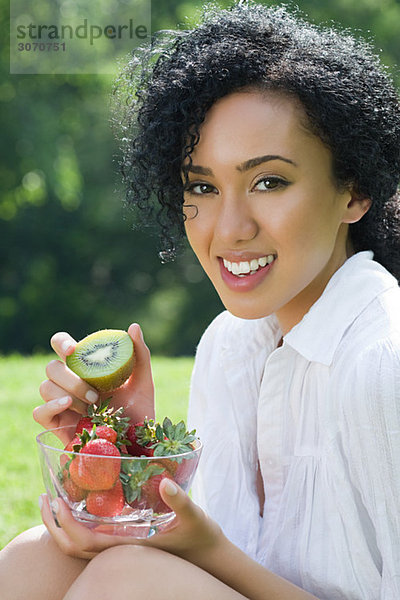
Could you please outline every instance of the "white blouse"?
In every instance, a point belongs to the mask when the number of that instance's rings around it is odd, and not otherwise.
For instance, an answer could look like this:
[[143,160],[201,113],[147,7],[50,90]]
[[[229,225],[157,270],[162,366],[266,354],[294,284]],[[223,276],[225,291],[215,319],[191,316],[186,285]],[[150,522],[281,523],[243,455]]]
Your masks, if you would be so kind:
[[[198,346],[192,380],[189,416],[190,427],[194,427],[205,445],[193,488],[193,497],[221,526],[228,537],[245,552],[269,569],[324,600],[400,600],[400,290],[395,279],[366,251],[354,255],[333,275],[322,295],[303,318],[283,339],[283,346],[276,347],[282,336],[275,316],[252,320],[240,319],[225,311],[214,320],[204,334]],[[258,460],[260,464],[265,492],[265,503],[262,518],[256,486]]]

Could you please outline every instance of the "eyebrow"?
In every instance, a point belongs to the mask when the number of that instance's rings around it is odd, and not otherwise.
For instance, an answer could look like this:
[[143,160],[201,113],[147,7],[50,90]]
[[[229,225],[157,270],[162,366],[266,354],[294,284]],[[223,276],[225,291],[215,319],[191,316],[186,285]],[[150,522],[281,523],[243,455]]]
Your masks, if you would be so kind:
[[[264,156],[255,157],[245,161],[235,167],[240,172],[244,172],[249,170],[257,166],[266,162],[278,160],[291,164],[297,167],[297,164],[293,161],[280,155],[262,155]],[[214,174],[210,168],[192,164],[189,166],[183,167],[183,172],[190,172],[203,175],[208,175],[210,176]]]

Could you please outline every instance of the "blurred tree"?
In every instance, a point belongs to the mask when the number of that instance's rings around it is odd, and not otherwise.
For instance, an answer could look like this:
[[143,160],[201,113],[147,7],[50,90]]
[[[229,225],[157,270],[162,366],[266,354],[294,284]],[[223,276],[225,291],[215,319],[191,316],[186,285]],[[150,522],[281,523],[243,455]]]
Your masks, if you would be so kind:
[[[7,43],[1,47],[0,120],[2,161],[0,167],[0,354],[13,351],[29,352],[48,349],[48,338],[59,329],[69,330],[77,339],[98,328],[111,327],[125,328],[134,320],[141,323],[152,351],[168,354],[192,354],[203,329],[223,307],[190,250],[186,247],[175,263],[161,264],[158,255],[158,239],[153,230],[132,230],[131,214],[123,210],[117,164],[118,149],[110,126],[109,100],[113,77],[89,75],[9,75],[9,49]],[[400,63],[398,28],[400,21],[400,3],[395,0],[325,0],[323,4],[315,0],[301,0],[297,4],[312,21],[328,23],[334,21],[373,38],[376,47],[381,48],[383,61],[390,66]],[[152,0],[152,30],[188,26],[199,18],[202,6],[201,1]],[[0,18],[3,40],[8,40],[8,1],[0,0]],[[218,4],[226,7],[229,3],[222,0]]]

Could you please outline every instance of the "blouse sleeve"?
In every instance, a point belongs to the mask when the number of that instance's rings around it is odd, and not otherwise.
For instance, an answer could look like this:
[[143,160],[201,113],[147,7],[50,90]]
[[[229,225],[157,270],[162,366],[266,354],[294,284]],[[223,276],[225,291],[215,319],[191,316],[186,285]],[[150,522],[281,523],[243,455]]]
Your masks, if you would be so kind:
[[373,542],[379,550],[382,559],[381,566],[382,583],[380,600],[398,600],[400,596],[400,343],[391,339],[377,342],[353,358],[353,364],[350,375],[346,382],[343,408],[343,449],[348,461],[350,476],[375,530],[376,538]]
[[249,327],[225,311],[215,319],[203,335],[198,347],[192,376],[188,418],[189,428],[195,428],[204,446],[192,488],[193,499],[206,511],[209,516],[218,522],[229,539],[254,559],[256,555],[260,515],[256,484],[257,455],[256,442],[256,403],[258,396],[256,383],[260,378],[262,352],[255,352],[256,359],[244,361],[239,355],[233,361],[231,354],[239,354],[232,351],[238,347],[247,354],[251,336],[244,336]]

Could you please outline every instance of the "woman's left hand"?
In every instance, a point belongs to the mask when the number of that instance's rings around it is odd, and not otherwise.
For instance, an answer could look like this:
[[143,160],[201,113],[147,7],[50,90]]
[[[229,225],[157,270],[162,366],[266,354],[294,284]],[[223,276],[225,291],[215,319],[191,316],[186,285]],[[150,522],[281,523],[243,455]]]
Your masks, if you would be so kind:
[[160,484],[160,494],[165,503],[174,511],[176,515],[173,521],[163,530],[152,537],[140,542],[140,544],[158,548],[179,556],[195,564],[200,564],[210,551],[218,546],[224,536],[218,524],[205,514],[203,510],[191,500],[187,494],[176,484],[165,477]]
[[219,526],[206,515],[189,497],[182,489],[170,480],[166,478],[161,481],[160,488],[160,493],[163,500],[176,514],[174,520],[162,531],[149,538],[139,539],[127,536],[112,535],[88,528],[73,517],[68,506],[58,497],[52,507],[56,514],[57,524],[54,518],[47,496],[43,494],[41,512],[43,521],[52,537],[59,547],[66,555],[86,559],[91,559],[102,551],[113,546],[125,544],[134,544],[145,545],[158,548],[179,556],[195,564],[201,563],[203,558],[212,548],[217,546],[223,535]]

